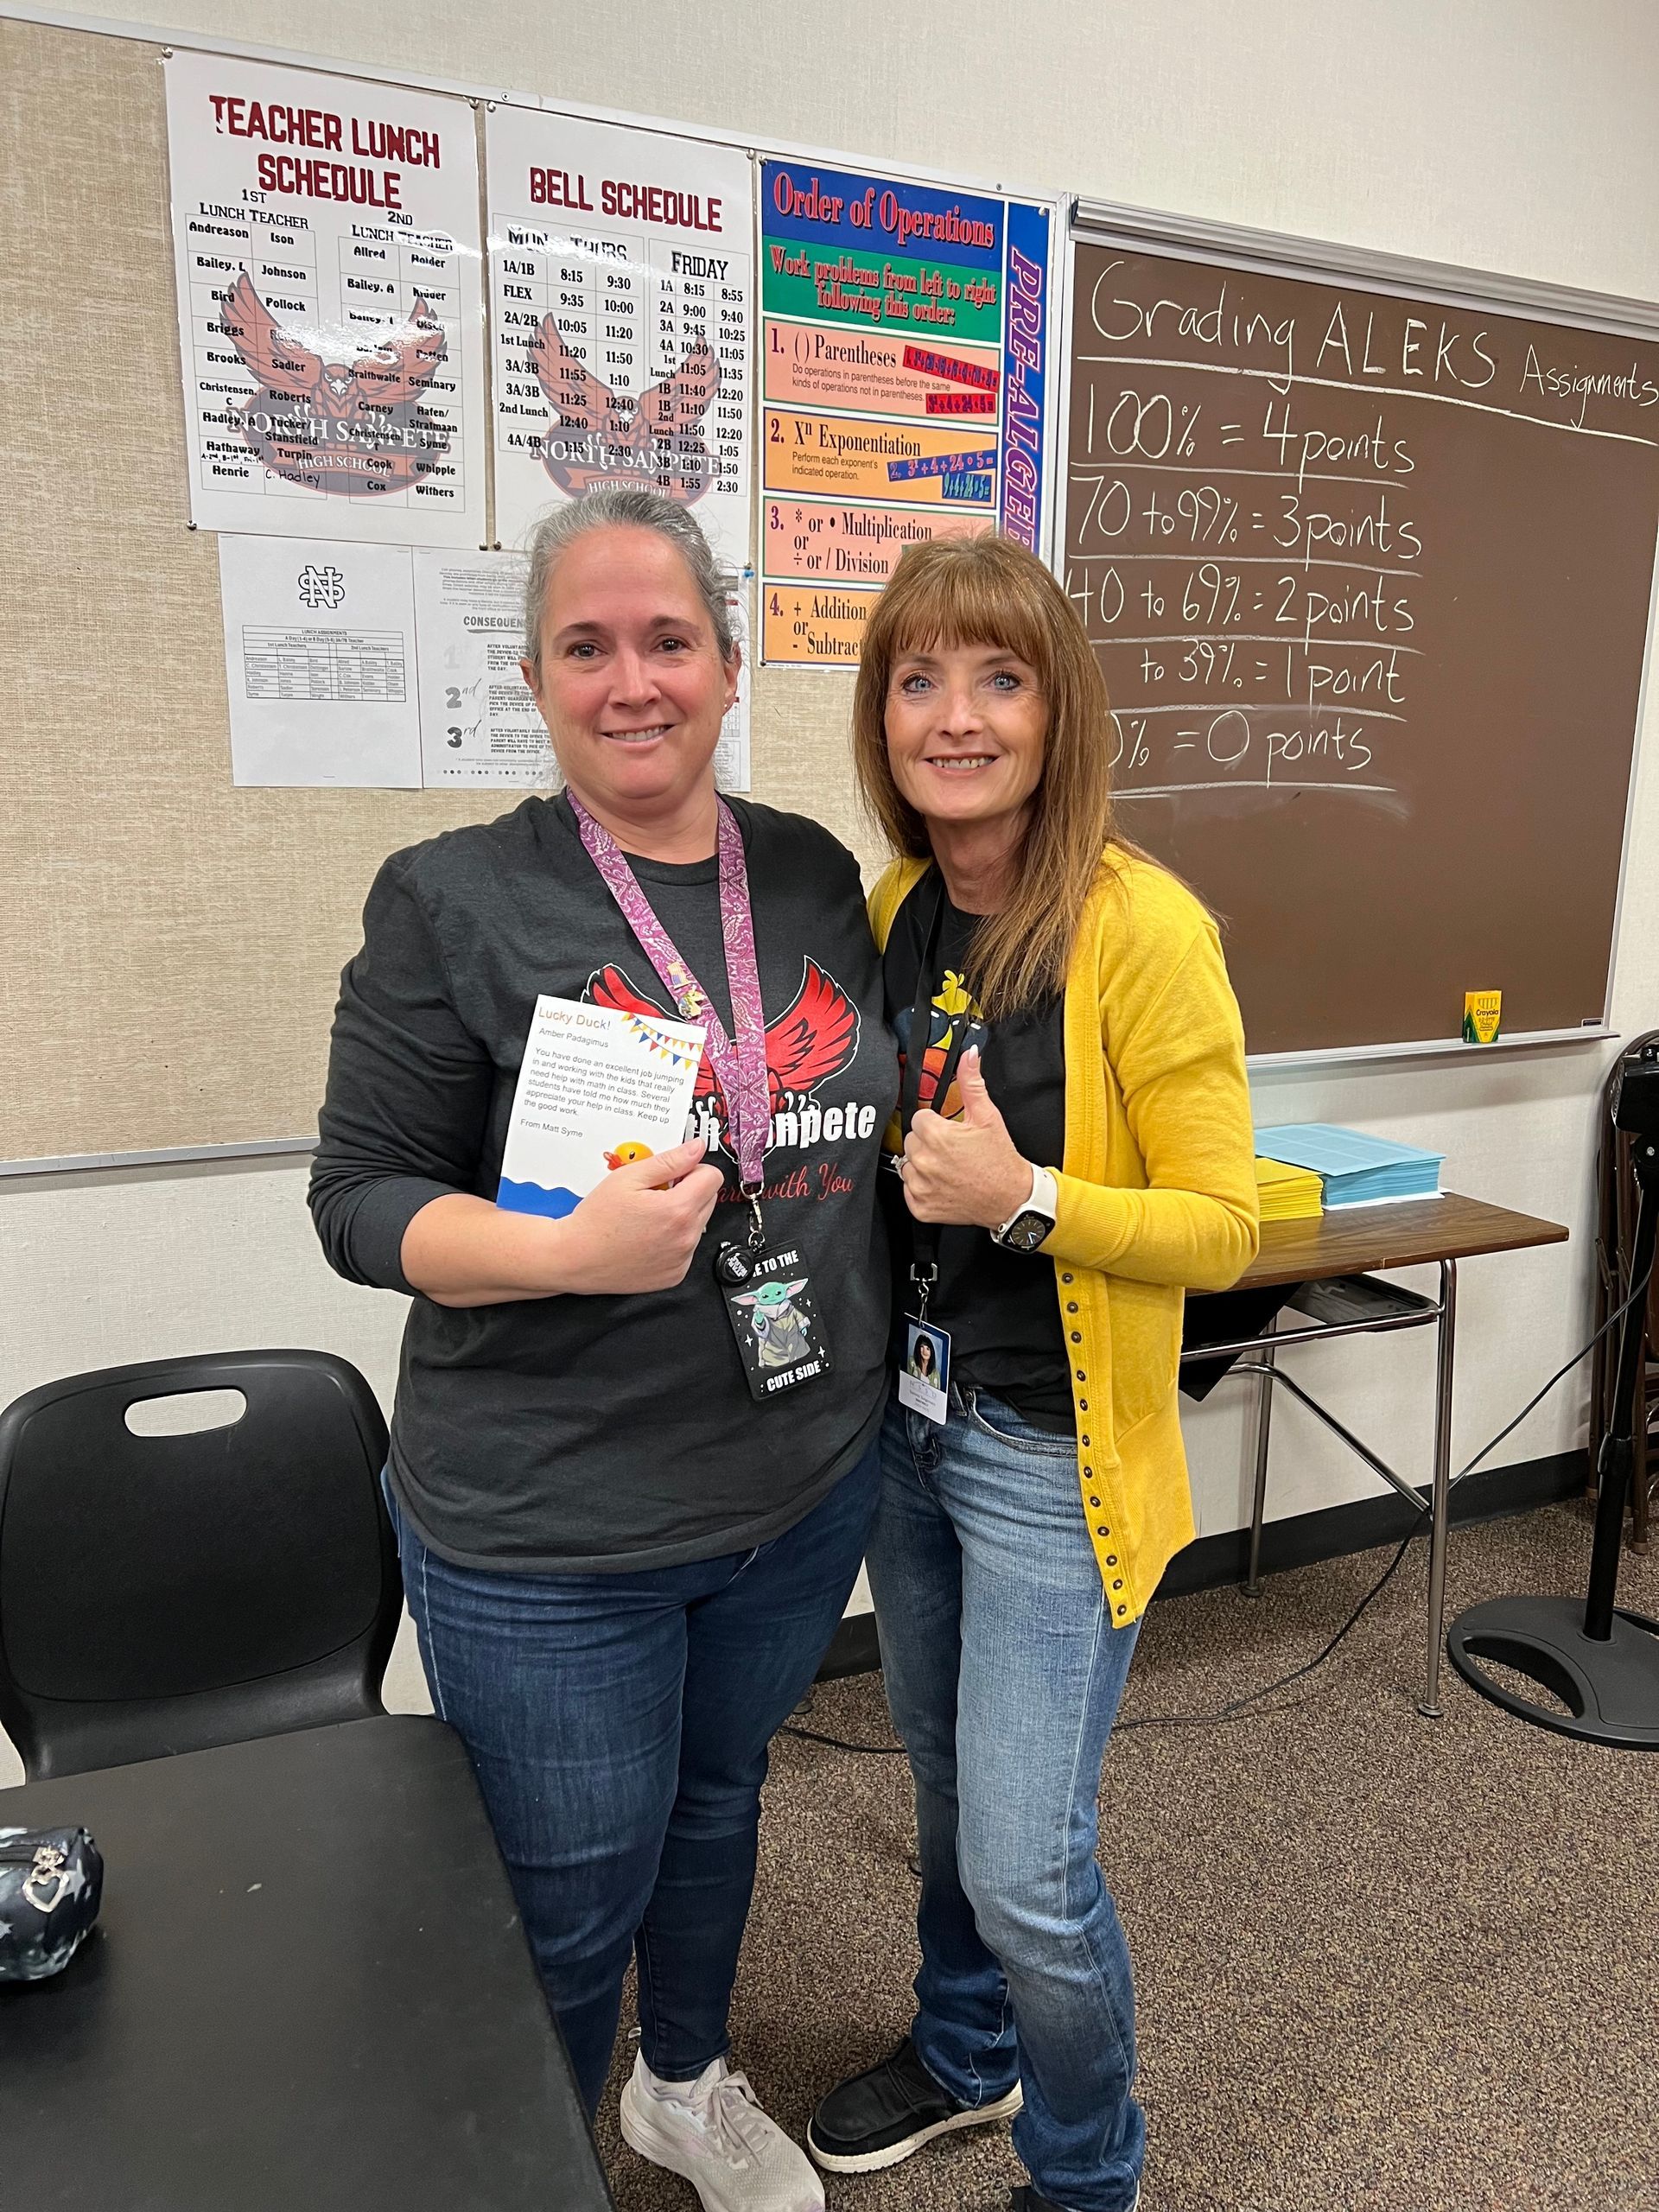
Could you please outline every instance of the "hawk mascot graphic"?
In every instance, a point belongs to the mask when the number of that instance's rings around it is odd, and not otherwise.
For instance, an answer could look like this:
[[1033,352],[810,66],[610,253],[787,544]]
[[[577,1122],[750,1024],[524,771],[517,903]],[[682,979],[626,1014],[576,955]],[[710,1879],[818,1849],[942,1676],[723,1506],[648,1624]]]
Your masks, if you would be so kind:
[[407,322],[390,325],[381,343],[344,361],[330,360],[277,325],[245,270],[239,275],[221,312],[220,325],[258,389],[231,412],[231,421],[266,467],[286,480],[327,493],[372,497],[407,490],[445,460],[451,442],[448,426],[432,422],[421,406],[435,374],[447,359],[447,339],[423,298],[417,297]]
[[[830,976],[807,958],[799,991],[787,1009],[767,1026],[766,1040],[770,1106],[774,1116],[784,1110],[791,1098],[801,1099],[850,1065],[857,1052],[860,1022],[858,1009]],[[638,992],[624,971],[612,964],[591,976],[585,995],[590,1003],[620,1008],[647,1019],[663,1019],[666,1010]],[[724,1128],[725,1108],[706,1054],[699,1067],[693,1103],[709,1105]]]
[[649,486],[685,505],[693,504],[711,485],[715,470],[701,429],[720,385],[720,371],[709,342],[699,342],[673,374],[634,399],[614,392],[590,375],[565,346],[552,315],[545,316],[530,348],[543,392],[557,416],[542,444],[542,460],[553,483],[574,498],[597,487]]

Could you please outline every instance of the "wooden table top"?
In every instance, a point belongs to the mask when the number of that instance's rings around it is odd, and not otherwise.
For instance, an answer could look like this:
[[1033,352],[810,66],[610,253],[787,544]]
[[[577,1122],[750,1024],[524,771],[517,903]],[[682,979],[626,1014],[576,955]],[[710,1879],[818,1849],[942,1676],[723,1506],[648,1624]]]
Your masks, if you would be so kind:
[[1358,1274],[1566,1242],[1570,1231],[1563,1225],[1448,1192],[1435,1198],[1341,1208],[1312,1219],[1263,1224],[1259,1255],[1234,1287],[1243,1289]]

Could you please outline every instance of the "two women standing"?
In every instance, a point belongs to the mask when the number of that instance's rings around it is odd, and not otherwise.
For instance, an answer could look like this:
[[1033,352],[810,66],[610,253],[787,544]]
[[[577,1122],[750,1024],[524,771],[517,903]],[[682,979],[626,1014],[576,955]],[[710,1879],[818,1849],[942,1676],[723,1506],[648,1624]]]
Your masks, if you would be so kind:
[[[943,541],[908,551],[869,625],[856,699],[859,779],[902,857],[877,888],[872,948],[850,855],[813,823],[715,796],[711,754],[737,664],[707,544],[683,512],[645,492],[597,493],[544,523],[533,560],[525,672],[550,725],[566,791],[388,861],[343,983],[312,1204],[331,1259],[353,1279],[412,1292],[387,1479],[433,1703],[467,1741],[551,2000],[591,2105],[602,2088],[628,1952],[639,1961],[641,2050],[622,2103],[627,2139],[694,2181],[711,2212],[799,2212],[823,2201],[810,2169],[727,2065],[726,2013],[749,1893],[766,1741],[810,1682],[868,1543],[890,1700],[915,1774],[924,1872],[916,2025],[894,2056],[823,2101],[808,2143],[830,2171],[890,2165],[938,2134],[1014,2113],[1033,2206],[1120,2212],[1135,2200],[1142,2153],[1127,1949],[1093,1857],[1100,1765],[1142,1611],[1170,1554],[1192,1535],[1174,1395],[1182,1287],[1230,1282],[1255,1249],[1255,1183],[1241,1033],[1212,925],[1190,893],[1111,835],[1105,689],[1072,610],[1040,563],[1003,540]],[[492,1203],[524,1033],[538,992],[677,1014],[709,1027],[717,1139],[621,1168],[562,1223],[501,1213]],[[831,1362],[779,1394],[753,1395],[730,1304],[734,1250],[807,1277]],[[884,1406],[906,1344],[905,1312],[949,1344],[944,1420]],[[886,1130],[895,1301],[874,1184]]]

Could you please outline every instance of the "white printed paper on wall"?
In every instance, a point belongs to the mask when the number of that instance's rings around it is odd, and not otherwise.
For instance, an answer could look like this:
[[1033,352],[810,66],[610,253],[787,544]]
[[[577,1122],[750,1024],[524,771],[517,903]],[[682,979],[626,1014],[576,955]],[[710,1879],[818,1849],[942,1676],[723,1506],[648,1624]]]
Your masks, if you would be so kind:
[[726,595],[734,634],[742,653],[736,699],[724,717],[714,760],[716,785],[721,791],[747,795],[752,789],[750,643],[753,633],[751,592],[746,586]]
[[219,540],[233,780],[238,785],[419,788],[423,781],[410,552],[394,546],[224,535]]
[[474,113],[470,103],[421,92],[206,54],[176,52],[166,65],[175,256],[189,449],[191,518],[207,529],[303,537],[476,547],[486,524],[482,288]]
[[[524,643],[524,596],[528,562],[521,555],[418,552],[413,556],[423,761],[426,787],[543,787],[557,782],[557,765],[544,722],[519,670]],[[734,630],[746,652],[735,702],[724,718],[713,762],[720,790],[746,793],[750,788],[750,682],[747,661],[748,595],[734,590],[728,599]]]
[[418,636],[423,759],[427,787],[540,786],[556,773],[547,730],[518,666],[524,652],[524,594],[527,563],[517,555],[422,551],[415,555],[415,601]]
[[742,152],[660,133],[501,105],[489,114],[486,130],[498,541],[519,549],[531,522],[549,504],[608,483],[658,487],[694,510],[723,562],[740,574],[749,561],[753,196],[752,166]]

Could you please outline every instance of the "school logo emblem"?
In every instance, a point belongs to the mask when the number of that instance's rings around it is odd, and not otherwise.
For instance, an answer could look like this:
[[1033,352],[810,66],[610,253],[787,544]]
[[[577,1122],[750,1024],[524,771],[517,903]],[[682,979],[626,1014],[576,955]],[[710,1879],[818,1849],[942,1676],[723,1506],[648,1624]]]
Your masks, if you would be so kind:
[[539,381],[556,417],[542,442],[541,457],[553,483],[573,498],[601,486],[651,486],[688,505],[696,502],[714,481],[715,464],[702,436],[702,425],[720,385],[720,371],[709,343],[696,345],[673,374],[634,398],[612,390],[592,377],[566,346],[550,313],[543,320],[530,346]]
[[227,421],[267,468],[285,480],[325,493],[369,498],[406,490],[446,462],[451,447],[448,424],[433,417],[429,401],[434,378],[447,359],[447,337],[419,296],[407,321],[387,325],[381,342],[346,359],[333,360],[277,324],[244,270],[222,307],[219,327],[257,386],[254,393],[229,410]]
[[344,578],[338,568],[329,565],[320,568],[314,563],[308,563],[299,572],[296,581],[301,606],[308,611],[333,610],[343,603],[346,594]]

